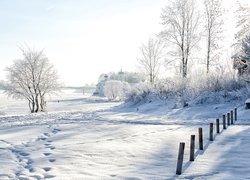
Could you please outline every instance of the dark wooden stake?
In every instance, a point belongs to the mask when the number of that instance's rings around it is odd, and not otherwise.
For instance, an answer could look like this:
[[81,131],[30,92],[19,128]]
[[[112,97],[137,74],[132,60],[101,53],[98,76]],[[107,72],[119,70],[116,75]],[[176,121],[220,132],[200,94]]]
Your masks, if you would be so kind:
[[219,119],[216,119],[216,128],[218,135],[220,132],[220,124]]
[[226,129],[226,115],[223,115],[223,129]]
[[227,113],[227,125],[230,126],[230,113]]
[[237,121],[237,108],[234,109],[235,117],[235,121]]
[[210,127],[209,136],[209,140],[212,141],[213,141],[213,123],[210,123]]
[[177,165],[176,174],[178,175],[182,174],[182,168],[184,155],[185,143],[183,142],[181,142],[179,146],[179,150],[178,157]]
[[231,124],[235,124],[234,123],[233,119],[234,120],[233,114],[233,110],[231,110]]
[[190,148],[190,161],[194,161],[194,157],[195,147],[195,135],[191,135]]
[[200,128],[198,129],[199,139],[199,150],[203,150],[203,133],[202,128]]

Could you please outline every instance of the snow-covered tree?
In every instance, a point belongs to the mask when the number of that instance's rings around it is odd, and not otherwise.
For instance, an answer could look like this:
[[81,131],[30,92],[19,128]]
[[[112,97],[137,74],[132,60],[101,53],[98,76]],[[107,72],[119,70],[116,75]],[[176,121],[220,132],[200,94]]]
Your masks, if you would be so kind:
[[39,51],[33,50],[27,47],[22,49],[23,59],[15,60],[12,66],[6,68],[7,74],[7,78],[8,82],[6,85],[6,93],[10,96],[17,98],[23,98],[27,100],[31,113],[45,110],[46,103],[45,99],[46,95],[57,92],[60,88],[60,84],[58,82],[58,78],[57,73],[53,65],[49,61],[49,60],[45,55],[43,51]]
[[142,68],[148,78],[150,83],[153,84],[154,84],[156,79],[157,79],[159,70],[160,67],[162,62],[161,61],[163,57],[163,51],[164,47],[163,43],[159,40],[157,39],[149,38],[147,44],[142,44],[141,48],[140,46],[140,51],[141,55],[138,59],[139,64]]
[[207,46],[206,59],[206,72],[209,73],[210,69],[210,67],[215,60],[218,59],[219,52],[218,51],[219,47],[219,43],[218,43],[221,38],[222,28],[223,23],[222,19],[222,15],[221,0],[204,0],[205,10],[205,29]]
[[93,94],[94,95],[103,97],[105,96],[104,91],[104,87],[106,83],[108,80],[109,76],[106,74],[101,74],[99,78],[99,81],[97,85],[96,84],[96,88]]
[[240,53],[239,53],[233,57],[234,59],[234,68],[238,70],[238,75],[241,76],[246,75],[250,75],[250,36],[247,36],[243,39]]
[[163,9],[161,17],[163,26],[164,26],[164,30],[160,34],[160,36],[165,42],[174,46],[174,50],[171,49],[170,53],[174,56],[179,60],[181,67],[181,73],[183,78],[187,78],[188,68],[188,64],[191,55],[194,48],[197,44],[200,38],[200,34],[198,32],[199,17],[199,13],[197,10],[195,0],[173,0],[175,1],[170,1],[168,5]]
[[243,4],[238,1],[237,0],[237,4],[238,8],[236,12],[236,17],[237,21],[236,28],[237,33],[235,35],[235,41],[236,41],[234,45],[236,52],[240,51],[241,49],[242,41],[246,36],[250,35],[250,5],[248,1],[248,4],[246,3],[247,1]]
[[242,43],[242,52],[243,52],[241,57],[243,57],[241,58],[249,63],[250,63],[250,35],[248,36],[246,36]]
[[110,80],[106,82],[104,88],[104,94],[108,99],[112,101],[119,100],[123,99],[128,91],[130,90],[130,85],[126,82],[119,81],[115,80]]

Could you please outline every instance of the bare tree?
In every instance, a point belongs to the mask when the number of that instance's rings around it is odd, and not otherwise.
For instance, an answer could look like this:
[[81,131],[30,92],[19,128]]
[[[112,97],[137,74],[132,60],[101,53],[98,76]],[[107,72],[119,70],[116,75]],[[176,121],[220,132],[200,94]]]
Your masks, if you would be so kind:
[[141,48],[140,46],[141,57],[137,59],[140,65],[143,69],[147,75],[151,84],[154,84],[156,79],[158,75],[159,69],[161,65],[161,61],[163,57],[163,53],[164,45],[160,40],[156,39],[149,38],[147,44],[142,44]]
[[211,64],[217,59],[219,54],[217,50],[219,49],[219,45],[218,41],[221,39],[222,27],[223,24],[222,17],[221,0],[204,0],[205,10],[205,28],[207,45],[206,60],[206,72],[209,73]]
[[7,77],[8,83],[6,86],[6,93],[10,96],[17,98],[25,98],[28,102],[29,108],[32,113],[45,110],[46,101],[45,100],[45,96],[49,94],[54,93],[59,90],[60,86],[58,82],[58,77],[56,72],[52,64],[50,64],[48,58],[45,56],[43,51],[36,51],[31,49],[27,47],[26,49],[20,48],[23,55],[23,59],[16,60],[12,66],[6,68],[8,75]]
[[175,47],[174,51],[171,51],[171,54],[178,57],[178,60],[180,60],[181,68],[181,73],[183,78],[187,77],[188,69],[188,62],[192,51],[197,44],[200,36],[197,32],[199,16],[199,14],[196,10],[195,4],[194,0],[174,0],[167,5],[162,11],[161,19],[164,26],[164,30],[160,33],[160,37],[165,41],[174,45]]

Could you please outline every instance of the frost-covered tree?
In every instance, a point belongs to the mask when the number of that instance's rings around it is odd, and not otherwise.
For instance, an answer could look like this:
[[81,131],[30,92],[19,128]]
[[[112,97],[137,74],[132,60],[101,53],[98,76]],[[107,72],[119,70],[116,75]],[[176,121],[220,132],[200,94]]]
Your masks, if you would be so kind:
[[245,4],[241,4],[238,0],[237,3],[238,9],[236,11],[236,17],[237,21],[236,28],[235,41],[236,41],[234,45],[236,51],[239,52],[237,51],[241,50],[242,40],[248,35],[250,35],[250,6],[248,1],[248,5],[245,1]]
[[149,38],[147,44],[142,44],[142,46],[140,48],[140,52],[141,56],[138,59],[139,64],[142,68],[148,78],[150,83],[153,84],[154,84],[158,76],[160,65],[161,67],[161,61],[163,57],[163,51],[164,47],[163,43],[159,40],[157,39]]
[[23,59],[15,60],[12,66],[6,68],[7,74],[7,78],[8,82],[6,85],[6,93],[10,96],[15,98],[19,98],[26,99],[28,103],[31,113],[45,110],[46,103],[45,99],[46,95],[57,92],[61,86],[58,82],[58,78],[57,73],[53,65],[49,61],[49,60],[45,55],[43,51],[39,51],[33,50],[28,47],[26,48],[20,48],[23,55]]
[[218,55],[219,43],[218,43],[221,38],[222,28],[223,23],[222,19],[222,15],[221,0],[204,0],[205,10],[205,29],[207,46],[206,59],[206,72],[209,73],[210,69],[210,67],[215,60],[218,59]]
[[183,78],[187,78],[188,68],[188,63],[190,59],[191,54],[194,48],[197,44],[200,38],[200,34],[198,32],[199,17],[199,13],[196,7],[195,0],[172,0],[162,11],[161,17],[164,30],[160,33],[160,37],[167,43],[174,45],[174,50],[171,50],[171,54],[177,57],[177,60],[179,60],[181,67],[181,73]]
[[241,76],[246,75],[250,75],[250,36],[247,36],[243,39],[240,53],[234,56],[234,68],[238,70],[238,75]]
[[111,101],[120,100],[125,97],[126,93],[130,90],[130,86],[127,82],[123,82],[116,80],[110,80],[106,82],[104,88],[104,95]]
[[246,36],[242,43],[242,52],[243,52],[241,56],[243,60],[248,61],[246,62],[250,63],[250,35],[248,36]]

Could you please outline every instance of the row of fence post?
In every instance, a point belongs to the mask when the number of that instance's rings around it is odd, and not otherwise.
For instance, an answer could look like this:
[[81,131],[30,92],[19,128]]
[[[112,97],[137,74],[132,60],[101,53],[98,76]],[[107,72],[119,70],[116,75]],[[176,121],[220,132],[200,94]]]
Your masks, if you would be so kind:
[[[237,108],[233,108],[235,109],[227,113],[227,122],[226,121],[226,115],[224,114],[223,113],[222,120],[223,128],[224,130],[228,128],[226,127],[234,124],[234,121],[237,121]],[[179,150],[177,164],[176,174],[178,175],[182,174],[182,169],[184,157],[185,143],[183,142],[182,141],[179,145]],[[195,135],[191,135],[190,144],[190,156],[189,161],[194,161],[195,159]],[[201,128],[198,129],[199,143],[199,150],[204,150],[203,143],[203,129]],[[215,124],[211,123],[209,125],[209,140],[212,141],[214,140],[214,125]],[[220,134],[220,121],[218,117],[216,120],[216,133],[219,134]]]

